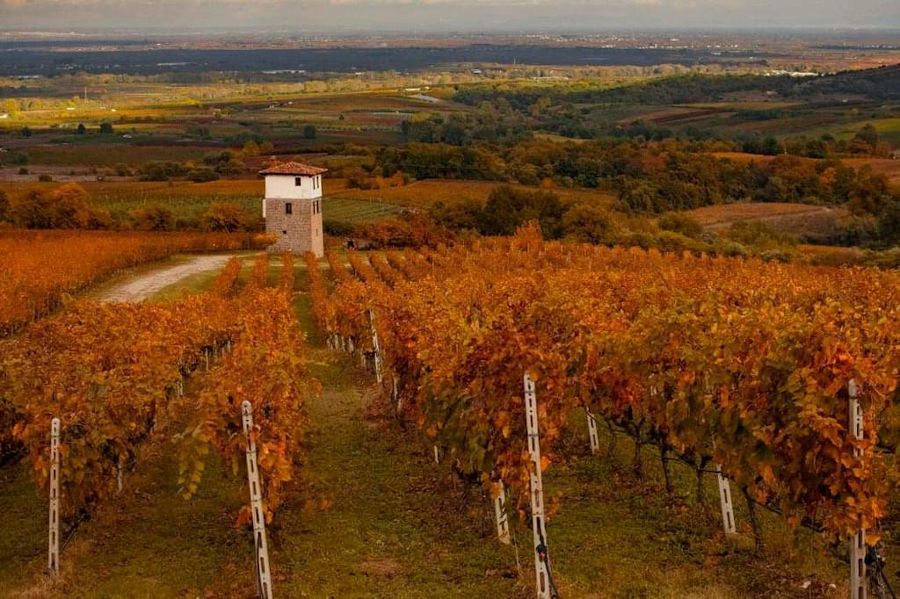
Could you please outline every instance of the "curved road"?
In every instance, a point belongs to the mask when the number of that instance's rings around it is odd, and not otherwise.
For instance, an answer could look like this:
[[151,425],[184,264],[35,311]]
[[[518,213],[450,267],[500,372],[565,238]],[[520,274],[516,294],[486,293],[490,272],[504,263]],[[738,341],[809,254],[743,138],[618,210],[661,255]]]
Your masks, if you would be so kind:
[[165,288],[193,275],[223,268],[232,255],[201,255],[193,257],[186,262],[175,265],[165,266],[139,275],[135,278],[113,286],[100,294],[99,300],[103,302],[139,302],[152,296]]

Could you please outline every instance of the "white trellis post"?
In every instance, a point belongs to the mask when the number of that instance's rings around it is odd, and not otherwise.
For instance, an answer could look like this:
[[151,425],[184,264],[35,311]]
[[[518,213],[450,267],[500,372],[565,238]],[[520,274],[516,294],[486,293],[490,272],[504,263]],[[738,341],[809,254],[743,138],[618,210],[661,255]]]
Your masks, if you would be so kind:
[[382,374],[382,367],[380,347],[377,332],[375,327],[374,314],[373,309],[368,310],[372,339],[373,353],[374,367],[377,383],[381,384],[383,379]]
[[[853,536],[850,542],[850,599],[866,599],[867,593],[865,557],[866,553],[865,530],[860,528]],[[858,397],[858,388],[855,380],[851,379],[848,383],[849,411],[849,425],[851,437],[856,440],[864,439],[863,412]],[[855,457],[861,456],[861,450],[857,446],[853,451]]]
[[256,444],[253,434],[253,424],[252,407],[249,401],[244,400],[242,404],[242,411],[243,431],[247,440],[246,458],[254,538],[256,553],[256,566],[258,578],[258,594],[264,599],[272,599],[272,590],[270,566],[268,553],[264,511],[257,462]]
[[597,422],[595,417],[589,408],[585,407],[586,416],[590,446],[592,455],[596,455],[599,450],[599,439]]
[[542,483],[541,460],[539,436],[537,402],[534,382],[529,373],[525,372],[524,379],[525,413],[528,438],[528,448],[532,465],[530,472],[531,507],[536,581],[536,593],[537,599],[551,599],[551,588],[549,558],[547,544]]
[[435,464],[440,464],[440,451],[437,445],[433,445],[433,451]]
[[59,494],[60,462],[59,453],[60,431],[60,418],[52,418],[51,425],[50,464],[49,495],[49,517],[48,570],[53,577],[59,574]]
[[501,480],[493,484],[496,495],[493,499],[498,540],[507,545],[511,543],[508,516],[506,509],[506,497],[504,484]]
[[725,534],[734,534],[736,531],[736,526],[734,516],[730,484],[727,478],[722,472],[720,465],[716,465],[716,473],[718,485],[723,523],[723,527]]

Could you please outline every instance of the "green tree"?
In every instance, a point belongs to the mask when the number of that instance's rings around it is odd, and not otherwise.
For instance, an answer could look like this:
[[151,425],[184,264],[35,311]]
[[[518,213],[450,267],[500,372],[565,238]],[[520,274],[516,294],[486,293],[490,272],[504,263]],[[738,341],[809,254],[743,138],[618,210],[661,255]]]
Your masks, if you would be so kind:
[[876,128],[870,122],[857,132],[854,138],[855,139],[863,142],[874,148],[878,143],[880,138]]
[[559,238],[562,233],[562,218],[565,210],[558,196],[552,192],[519,190],[505,185],[493,189],[478,219],[479,229],[482,234],[491,235],[512,235],[518,227],[530,221],[537,221],[540,225],[546,238]]
[[100,134],[107,135],[112,135],[114,132],[113,126],[110,122],[101,123],[99,128]]
[[79,135],[85,135],[86,131],[86,127],[83,123],[79,123],[76,130],[76,134]]
[[565,236],[577,241],[598,244],[613,244],[619,236],[620,229],[613,216],[609,211],[595,204],[589,203],[580,203],[571,207],[564,215],[562,221]]
[[878,234],[882,243],[889,245],[896,245],[900,244],[900,197],[895,197],[891,201],[887,202],[878,220]]
[[316,139],[317,135],[317,128],[313,125],[309,124],[304,126],[303,131],[303,137],[308,140]]

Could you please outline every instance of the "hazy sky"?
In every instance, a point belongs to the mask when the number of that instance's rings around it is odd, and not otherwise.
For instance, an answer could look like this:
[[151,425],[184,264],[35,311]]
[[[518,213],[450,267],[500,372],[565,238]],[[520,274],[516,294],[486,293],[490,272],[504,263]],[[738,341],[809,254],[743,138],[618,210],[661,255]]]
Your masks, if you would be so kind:
[[420,31],[481,31],[542,30],[599,31],[620,28],[805,27],[828,28],[868,27],[900,27],[900,0],[0,0],[0,29],[42,28],[55,30],[124,28],[135,29],[266,29],[312,33],[343,31],[398,32],[406,29]]

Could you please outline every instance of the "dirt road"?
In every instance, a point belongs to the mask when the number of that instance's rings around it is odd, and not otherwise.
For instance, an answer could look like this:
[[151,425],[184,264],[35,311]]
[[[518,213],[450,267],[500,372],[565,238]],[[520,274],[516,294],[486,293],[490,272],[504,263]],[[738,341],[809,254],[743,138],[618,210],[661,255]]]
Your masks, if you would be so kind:
[[152,296],[165,288],[193,275],[221,269],[231,257],[230,255],[203,255],[193,257],[181,264],[164,266],[142,274],[135,278],[114,286],[100,294],[99,300],[105,302],[139,302]]

